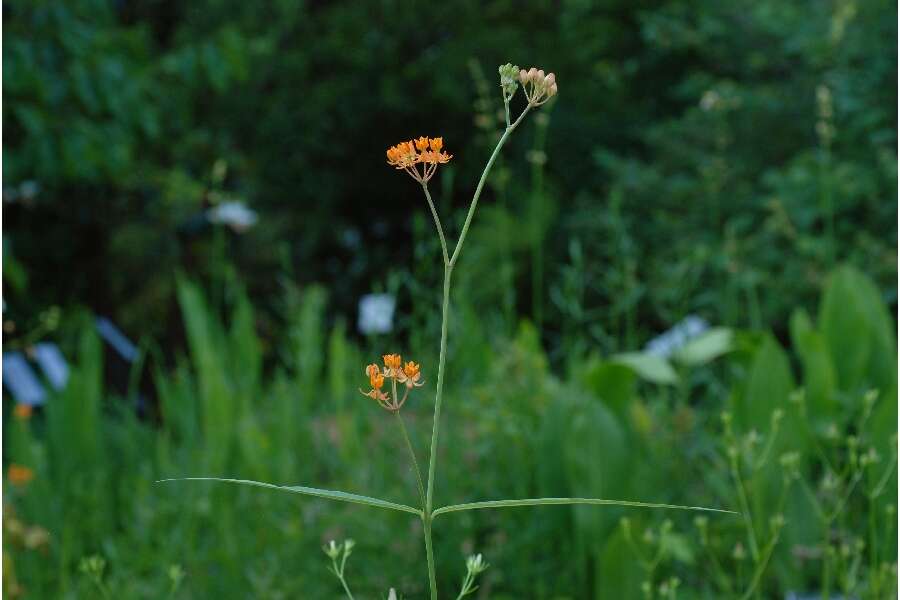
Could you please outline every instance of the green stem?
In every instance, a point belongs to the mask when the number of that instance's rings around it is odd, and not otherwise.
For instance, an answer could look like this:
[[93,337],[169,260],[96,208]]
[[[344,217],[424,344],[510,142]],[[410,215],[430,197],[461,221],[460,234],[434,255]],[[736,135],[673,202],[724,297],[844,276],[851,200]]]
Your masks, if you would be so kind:
[[433,421],[433,425],[429,461],[427,486],[424,509],[422,514],[427,558],[430,590],[432,600],[437,600],[437,591],[435,567],[433,554],[432,523],[433,491],[441,412],[446,356],[449,310],[450,283],[453,268],[460,253],[477,206],[478,201],[491,168],[508,137],[524,118],[533,105],[529,104],[513,124],[507,127],[487,163],[475,191],[462,229],[452,256],[448,259],[447,247],[440,221],[426,186],[423,186],[442,244],[444,260],[444,271],[440,349]]
[[442,249],[444,263],[446,266],[449,262],[448,248],[442,226],[434,204],[431,197],[427,186],[427,182],[422,184],[422,185],[428,204],[432,214],[439,237]]
[[335,574],[338,578],[341,583],[344,590],[349,600],[355,600],[351,592],[344,576],[344,567],[345,569],[347,555],[345,553],[339,569],[336,559],[332,559],[333,566],[333,570]]
[[758,589],[762,576],[764,573],[780,536],[776,533],[764,550],[763,555],[760,562],[755,569],[750,586],[741,599],[746,600],[755,594],[758,594]]
[[521,122],[533,106],[529,103],[513,124],[506,128],[491,156],[488,161],[477,186],[457,244],[449,263],[451,269],[455,264],[462,247],[477,206],[479,198],[491,168],[499,153],[509,136]]
[[449,309],[450,282],[452,271],[452,264],[446,264],[444,272],[441,333],[437,383],[433,421],[433,427],[429,461],[427,488],[425,506],[426,521],[430,521],[433,503],[433,488],[435,471],[441,409],[446,356]]
[[429,585],[432,600],[437,600],[437,589],[435,563],[433,552],[432,527],[432,521],[430,515],[423,517],[424,534],[425,540],[427,562],[428,566]]
[[759,561],[759,549],[756,538],[754,526],[747,497],[741,477],[736,458],[730,458],[732,475],[734,479],[743,518],[747,532],[752,557],[755,561]]
[[[752,596],[759,598],[761,593],[759,586],[775,548],[779,540],[781,531],[780,525],[777,530],[773,530],[768,544],[764,549],[760,558],[755,561],[755,567],[750,586],[742,597],[742,600],[747,600]],[[778,503],[776,514],[782,515],[787,497],[789,483],[785,479]]]
[[470,593],[470,589],[473,583],[473,577],[470,571],[465,575],[460,592],[456,600],[460,600]]
[[412,461],[417,481],[421,506],[424,507],[425,501],[425,493],[421,473],[416,456],[415,452],[406,428],[405,423],[399,411],[398,410],[395,414],[403,435],[408,450]]
[[344,590],[347,595],[349,600],[354,600],[354,598],[350,590],[346,581],[342,576],[340,580],[344,589]]

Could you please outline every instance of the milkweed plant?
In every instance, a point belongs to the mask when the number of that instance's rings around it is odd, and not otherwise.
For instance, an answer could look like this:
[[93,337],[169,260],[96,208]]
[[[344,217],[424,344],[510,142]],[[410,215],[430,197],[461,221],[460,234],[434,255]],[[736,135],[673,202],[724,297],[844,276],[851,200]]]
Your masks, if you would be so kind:
[[[391,146],[386,152],[388,165],[409,175],[420,185],[432,217],[442,250],[443,274],[441,329],[430,450],[425,478],[421,469],[402,416],[401,411],[410,394],[425,383],[421,364],[411,360],[404,362],[400,354],[384,354],[381,365],[373,363],[365,367],[369,390],[359,390],[393,417],[404,440],[418,488],[418,506],[411,506],[369,496],[303,486],[284,486],[250,480],[204,477],[169,479],[163,481],[214,481],[270,488],[304,495],[409,513],[420,520],[423,528],[428,584],[432,600],[439,598],[433,546],[433,530],[437,517],[463,511],[513,507],[553,505],[597,505],[657,509],[674,509],[728,513],[733,511],[710,508],[609,499],[556,497],[490,500],[436,507],[434,489],[446,363],[451,280],[478,205],[479,199],[494,162],[509,138],[529,113],[554,98],[558,92],[556,75],[533,67],[527,70],[511,64],[499,66],[500,87],[504,106],[506,126],[486,164],[475,189],[459,236],[451,253],[441,220],[429,191],[428,184],[442,164],[448,163],[453,157],[445,151],[443,137],[420,137]],[[331,541],[323,549],[331,564],[329,569],[338,579],[347,597],[352,600],[353,596],[345,575],[347,561],[355,545],[354,540]],[[466,559],[466,569],[457,599],[467,596],[477,589],[476,578],[490,566],[479,553]],[[511,119],[511,102],[520,86],[523,90],[525,106],[515,119]],[[388,598],[396,598],[397,591],[391,588]]]

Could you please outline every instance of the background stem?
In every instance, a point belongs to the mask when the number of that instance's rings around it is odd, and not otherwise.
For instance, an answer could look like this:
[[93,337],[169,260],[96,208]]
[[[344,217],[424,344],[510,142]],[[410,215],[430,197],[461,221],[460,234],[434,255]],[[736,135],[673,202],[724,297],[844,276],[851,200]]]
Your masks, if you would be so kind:
[[399,411],[395,412],[395,413],[408,449],[416,476],[421,506],[424,510],[425,500],[425,493],[422,479],[416,455],[402,417]]

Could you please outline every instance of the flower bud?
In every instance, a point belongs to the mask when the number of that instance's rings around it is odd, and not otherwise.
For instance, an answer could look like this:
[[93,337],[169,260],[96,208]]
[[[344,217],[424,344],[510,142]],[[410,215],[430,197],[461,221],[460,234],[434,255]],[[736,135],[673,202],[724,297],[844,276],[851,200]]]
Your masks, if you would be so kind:
[[468,556],[466,563],[467,569],[472,575],[477,575],[484,571],[489,567],[488,563],[484,562],[481,552],[480,554]]
[[555,74],[551,72],[547,75],[545,79],[545,83],[548,87],[552,86],[555,82]]
[[528,73],[526,70],[522,69],[519,72],[519,79],[520,83],[524,85],[524,84],[528,82]]
[[536,68],[532,67],[528,72],[527,76],[529,81],[533,82],[536,80],[538,72]]
[[523,72],[519,70],[518,66],[508,63],[505,65],[501,65],[498,70],[500,77],[500,84],[503,90],[504,95],[506,99],[511,98],[518,86],[518,80]]
[[333,540],[332,540],[323,547],[323,551],[327,556],[333,560],[336,560],[342,551],[343,544],[338,544]]

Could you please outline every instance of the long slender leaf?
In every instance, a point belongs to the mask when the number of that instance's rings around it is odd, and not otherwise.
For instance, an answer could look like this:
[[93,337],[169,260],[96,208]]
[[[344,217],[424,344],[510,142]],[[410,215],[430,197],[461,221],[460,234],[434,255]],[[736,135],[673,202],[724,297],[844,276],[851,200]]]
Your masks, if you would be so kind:
[[618,506],[642,508],[657,508],[702,511],[732,514],[740,514],[734,511],[712,508],[630,501],[587,498],[539,498],[535,499],[518,499],[474,502],[447,506],[436,509],[433,513],[434,518],[440,514],[468,510],[511,507],[546,505],[573,505],[577,504],[598,505]]
[[333,500],[365,505],[411,513],[421,516],[421,511],[413,507],[376,498],[344,492],[301,486],[281,486],[273,484],[248,480],[223,478],[195,477],[193,478],[180,478],[160,480],[156,483],[180,481],[208,481],[229,483],[261,487]]

